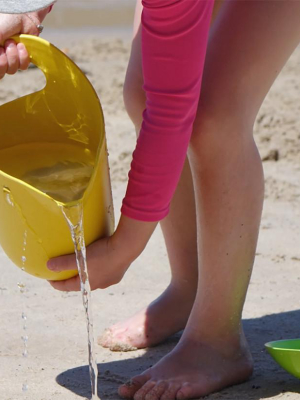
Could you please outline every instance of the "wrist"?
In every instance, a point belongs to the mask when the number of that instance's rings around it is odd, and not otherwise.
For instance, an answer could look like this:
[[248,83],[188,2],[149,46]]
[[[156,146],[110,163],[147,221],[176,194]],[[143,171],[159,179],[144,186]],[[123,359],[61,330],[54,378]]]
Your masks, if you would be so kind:
[[43,22],[43,21],[48,14],[51,10],[53,6],[50,6],[46,8],[35,12],[31,13],[32,14],[38,19],[40,23]]
[[159,222],[145,222],[132,219],[122,214],[115,232],[111,238],[113,246],[118,249],[123,259],[130,263],[136,259],[142,252],[146,246],[148,242],[158,223]]
[[24,13],[22,16],[23,26],[23,32],[35,35],[39,35],[42,31],[43,30],[43,26],[41,25],[47,14],[49,13],[50,7],[37,11],[28,13]]

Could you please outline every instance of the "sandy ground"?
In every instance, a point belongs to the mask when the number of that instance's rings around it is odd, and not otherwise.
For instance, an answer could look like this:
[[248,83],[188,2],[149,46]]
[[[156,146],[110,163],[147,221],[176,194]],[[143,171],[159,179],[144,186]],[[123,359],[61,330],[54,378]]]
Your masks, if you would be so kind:
[[[266,197],[255,266],[244,311],[244,325],[255,360],[255,373],[248,382],[206,397],[210,399],[242,400],[279,399],[299,399],[300,382],[280,368],[264,351],[264,343],[270,340],[299,337],[300,231],[300,161],[298,154],[300,150],[300,108],[299,93],[300,49],[294,53],[269,94],[259,114],[255,128],[255,135],[264,163],[266,183]],[[70,400],[91,397],[87,364],[87,344],[85,323],[80,294],[56,292],[44,281],[25,275],[8,260],[0,249],[0,314],[1,318],[0,341],[0,400]],[[69,53],[87,74],[99,95],[104,109],[110,158],[111,174],[116,214],[118,218],[122,196],[125,192],[127,172],[135,142],[134,130],[124,110],[122,99],[122,86],[130,47],[127,33],[113,38],[106,34],[87,38],[79,34],[76,39],[53,37],[53,41],[67,48]],[[158,228],[145,251],[132,266],[121,283],[111,288],[93,293],[93,308],[96,336],[107,326],[133,314],[136,310],[146,305],[164,290],[169,280],[169,268],[161,233]],[[100,372],[99,389],[101,399],[118,399],[116,392],[118,385],[156,362],[174,346],[179,338],[178,334],[164,344],[155,348],[125,353],[114,353],[96,346],[96,352]],[[43,86],[43,78],[39,71],[33,69],[9,78],[0,83],[0,102],[3,103]],[[23,334],[21,314],[24,309],[28,318],[29,356],[26,360],[22,356],[23,345],[21,338]],[[22,297],[17,286],[18,281],[26,284],[26,292]],[[22,384],[27,381],[29,388],[26,393],[22,393]]]

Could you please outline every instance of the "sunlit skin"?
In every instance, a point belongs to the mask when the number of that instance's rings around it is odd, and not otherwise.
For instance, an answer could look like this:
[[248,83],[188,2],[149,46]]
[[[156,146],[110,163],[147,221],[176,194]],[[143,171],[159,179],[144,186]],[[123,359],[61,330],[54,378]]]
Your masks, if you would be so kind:
[[[145,310],[130,319],[111,328],[105,345],[111,347],[117,342],[143,347],[160,342],[175,330],[186,326],[178,345],[155,365],[118,389],[122,397],[137,400],[177,400],[197,398],[248,379],[253,369],[252,360],[241,324],[242,312],[254,260],[263,203],[264,187],[262,165],[252,134],[253,123],[265,96],[285,63],[300,41],[300,2],[240,1],[225,2],[211,29],[200,102],[188,154],[190,169],[187,162],[171,208],[171,213],[162,223],[172,271],[172,281],[165,293]],[[157,223],[144,223],[122,216],[115,234],[110,238],[100,240],[88,247],[87,252],[90,281],[93,289],[106,287],[119,282],[129,266],[143,251]],[[139,10],[137,10],[135,37],[125,87],[126,108],[138,131],[141,123],[141,111],[144,106],[139,39]],[[53,270],[76,269],[74,254],[49,261],[48,267]],[[66,281],[50,283],[59,290],[79,290],[78,277]],[[186,301],[186,308],[179,309],[177,305]],[[164,333],[154,327],[164,325]],[[166,321],[166,313],[175,318]],[[147,343],[147,334],[150,330],[152,334]]]
[[[298,2],[234,2],[225,3],[211,31],[200,104],[189,151],[189,157],[195,194],[196,219],[190,173],[187,164],[172,205],[171,213],[161,225],[165,236],[172,272],[171,284],[160,298],[128,320],[115,325],[99,340],[102,345],[113,348],[115,344],[123,344],[135,347],[144,347],[158,343],[176,330],[185,327],[184,333],[175,349],[151,368],[119,388],[119,395],[137,400],[164,400],[196,398],[248,379],[252,372],[252,359],[241,325],[241,316],[253,264],[261,216],[264,192],[264,181],[261,161],[252,134],[252,126],[261,104],[277,75],[300,40],[299,14],[300,6]],[[139,29],[137,26],[125,88],[125,100],[127,109],[138,131],[141,123],[141,112],[144,108],[139,47]],[[195,221],[197,222],[199,260],[196,255],[196,236]],[[179,299],[187,304],[185,309],[177,309]],[[268,44],[274,43],[278,50],[275,54]],[[175,316],[171,322],[165,319],[166,314]],[[199,279],[196,294],[195,279],[198,273]],[[165,326],[162,331],[154,327]],[[286,24],[294,27],[287,30]],[[100,271],[105,270],[104,263]]]
[[[22,43],[17,44],[12,40],[8,40],[12,36],[21,33],[36,35],[39,33],[37,28],[33,21],[25,15],[20,15],[0,14],[0,79],[2,79],[6,74],[13,75],[19,70],[26,70],[30,63],[29,55],[25,47]],[[30,14],[33,20],[41,23],[49,11],[46,9]]]
[[[87,247],[87,259],[90,283],[92,290],[99,288],[103,289],[112,285],[119,283],[130,265],[144,249],[158,222],[149,223],[145,223],[131,219],[122,215],[115,233],[109,238],[105,238],[97,241]],[[65,270],[77,270],[75,254],[71,255],[67,255],[53,259],[48,262],[48,267],[51,271],[58,272]],[[63,281],[54,281],[50,282],[55,289],[63,291],[80,291],[80,279],[77,275],[76,277]],[[107,265],[108,268],[101,269],[103,265]],[[140,237],[144,240],[135,240]]]

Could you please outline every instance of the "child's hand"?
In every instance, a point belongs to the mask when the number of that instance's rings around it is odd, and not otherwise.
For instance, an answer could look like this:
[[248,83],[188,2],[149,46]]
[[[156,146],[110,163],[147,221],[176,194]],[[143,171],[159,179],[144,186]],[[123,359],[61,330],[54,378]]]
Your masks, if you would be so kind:
[[[120,252],[114,245],[113,241],[113,237],[98,240],[87,247],[87,260],[89,279],[92,290],[99,288],[104,288],[118,283],[122,278],[130,264],[130,261],[122,259]],[[50,270],[54,272],[60,272],[66,270],[77,270],[75,254],[63,256],[50,260],[47,265]],[[78,276],[62,281],[50,281],[50,284],[56,289],[63,291],[80,291],[80,278]]]
[[[105,288],[120,282],[131,263],[140,255],[152,234],[157,224],[156,222],[144,222],[133,220],[122,215],[116,232],[111,237],[98,240],[87,247],[87,262],[90,285],[92,290],[99,288]],[[75,254],[58,257],[49,261],[47,266],[51,271],[58,272],[66,270],[77,270]],[[50,281],[50,283],[55,289],[63,291],[80,291],[80,278],[77,276],[63,281]]]

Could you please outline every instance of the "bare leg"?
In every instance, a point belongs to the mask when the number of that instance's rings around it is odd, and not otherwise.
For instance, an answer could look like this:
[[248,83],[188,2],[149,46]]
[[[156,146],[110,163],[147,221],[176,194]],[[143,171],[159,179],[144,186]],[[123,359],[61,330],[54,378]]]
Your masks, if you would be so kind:
[[[98,343],[113,350],[129,350],[152,346],[161,342],[171,335],[183,329],[187,322],[194,300],[197,288],[198,266],[196,235],[196,220],[194,190],[189,163],[187,159],[184,167],[180,181],[172,201],[169,215],[160,223],[167,249],[171,270],[171,282],[165,291],[145,309],[140,311],[132,317],[111,327],[98,339]],[[137,0],[134,29],[134,37],[131,54],[124,87],[124,99],[127,110],[136,128],[138,135],[142,121],[142,113],[145,107],[145,95],[142,89],[143,83],[141,52],[141,33],[140,29],[141,1]],[[213,15],[213,20],[217,15],[224,0],[218,0],[215,5]],[[172,311],[176,309],[176,314]],[[166,316],[170,317],[166,321]]]
[[181,340],[174,350],[153,367],[133,379],[129,385],[122,386],[119,390],[120,395],[138,400],[165,400],[197,398],[247,379],[252,372],[252,361],[241,324],[241,316],[254,258],[263,202],[263,177],[261,161],[252,136],[252,128],[254,120],[265,96],[277,75],[300,40],[300,2],[290,1],[238,1],[226,2],[212,30],[209,44],[202,91],[202,98],[189,152],[196,195],[199,263],[199,278],[198,289],[193,309]]
[[[189,164],[187,160],[177,191],[172,202],[169,215],[160,223],[164,235],[170,263],[172,276],[170,284],[160,297],[151,303],[147,308],[140,311],[132,317],[111,327],[98,339],[98,343],[113,350],[129,350],[156,345],[174,333],[179,331],[185,327],[193,304],[197,287],[197,279],[198,273],[197,262],[196,225],[194,192]],[[141,58],[141,36],[140,25],[141,1],[137,0],[133,44],[124,87],[124,99],[127,110],[136,128],[138,135],[142,121],[142,113],[145,107],[145,95],[142,89],[143,81]],[[172,312],[175,308],[177,312],[175,317]],[[170,320],[166,321],[166,316],[171,316]]]

